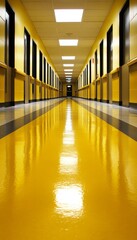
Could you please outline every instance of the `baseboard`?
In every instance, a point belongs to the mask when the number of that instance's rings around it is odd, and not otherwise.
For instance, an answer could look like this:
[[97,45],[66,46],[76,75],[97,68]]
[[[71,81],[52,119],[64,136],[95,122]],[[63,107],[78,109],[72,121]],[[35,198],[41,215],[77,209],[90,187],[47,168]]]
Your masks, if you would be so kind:
[[129,107],[136,108],[137,108],[137,103],[129,103]]
[[112,101],[112,105],[113,104],[117,105],[122,106],[122,101]]
[[109,103],[109,100],[102,100],[102,103]]

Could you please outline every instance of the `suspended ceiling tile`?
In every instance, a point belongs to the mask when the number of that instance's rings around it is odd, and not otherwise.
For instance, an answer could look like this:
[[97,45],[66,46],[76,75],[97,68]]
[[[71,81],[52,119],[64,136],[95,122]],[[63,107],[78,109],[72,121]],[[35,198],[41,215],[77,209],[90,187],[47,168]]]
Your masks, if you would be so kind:
[[95,10],[91,9],[93,10],[86,10],[84,15],[83,18],[83,22],[93,22],[91,23],[98,22],[103,22],[106,17],[106,14],[103,9],[99,10]]
[[46,47],[59,47],[58,39],[54,39],[56,40],[52,39],[48,38],[50,39],[44,39],[43,42]]
[[94,36],[96,37],[102,25],[102,21],[101,23],[99,22],[92,22],[94,23],[86,22],[81,22],[83,23],[72,24],[74,23],[68,24],[61,23],[60,25],[57,25],[57,30],[59,38],[60,37],[64,34],[67,38],[67,34],[69,33],[72,39],[73,38],[77,36],[77,38],[78,38],[82,37],[80,38],[94,37]]
[[79,41],[79,45],[77,46],[82,47],[89,47],[89,49],[94,42],[95,40],[95,38],[91,39],[80,39]]
[[111,8],[113,2],[115,1],[111,0],[103,0],[97,1],[99,0],[95,1],[97,0],[87,0],[86,3],[86,9],[90,9],[97,10],[103,9],[106,13],[107,14],[108,13],[108,9],[110,9],[110,6]]
[[38,14],[37,10],[34,10],[28,11],[29,15],[31,19],[34,23],[34,24],[38,22],[39,22],[39,24],[42,22],[55,22],[55,18],[53,12],[51,11],[45,11],[43,8]]
[[53,8],[52,1],[41,1],[43,2],[37,1],[26,1],[24,4],[24,5],[27,9],[27,10],[31,12],[31,11],[34,12],[32,11],[37,11],[38,15],[42,9],[46,11],[47,9],[50,10],[48,9],[52,10]]
[[83,8],[85,9],[86,0],[85,1],[81,0],[74,0],[76,1],[72,0],[53,0],[53,7],[59,9],[79,9]]

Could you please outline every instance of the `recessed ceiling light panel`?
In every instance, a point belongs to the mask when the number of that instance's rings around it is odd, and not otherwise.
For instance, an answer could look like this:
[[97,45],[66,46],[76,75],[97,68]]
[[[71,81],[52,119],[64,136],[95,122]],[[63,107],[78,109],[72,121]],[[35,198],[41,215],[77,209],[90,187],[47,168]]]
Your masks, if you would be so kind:
[[82,20],[83,13],[83,9],[56,9],[54,10],[56,22],[81,22]]
[[59,41],[59,45],[62,46],[77,46],[78,44],[78,40],[76,39],[60,39]]
[[63,64],[64,67],[74,67],[74,64]]
[[75,60],[75,56],[62,56],[62,60]]
[[64,69],[65,72],[72,72],[74,70],[72,69]]

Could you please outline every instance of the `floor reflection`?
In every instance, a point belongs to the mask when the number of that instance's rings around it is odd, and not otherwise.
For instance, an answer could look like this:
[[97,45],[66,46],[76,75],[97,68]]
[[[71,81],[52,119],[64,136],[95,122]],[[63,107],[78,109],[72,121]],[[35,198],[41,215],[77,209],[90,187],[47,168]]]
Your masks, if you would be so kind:
[[61,173],[68,174],[73,174],[77,173],[78,158],[77,155],[73,154],[74,155],[70,155],[69,153],[64,152],[64,154],[63,152],[60,158],[60,173],[63,174]]
[[61,216],[77,218],[81,216],[83,211],[83,193],[82,186],[80,185],[75,185],[71,184],[73,185],[61,185],[57,186],[56,190],[55,191],[56,207],[56,211],[57,213],[63,215]]
[[[63,181],[56,185],[55,188],[55,195],[56,213],[60,214],[63,217],[80,218],[78,217],[82,216],[83,210],[83,198],[84,194],[83,190],[82,185],[77,182],[76,178],[78,174],[78,155],[77,150],[75,146],[75,135],[72,122],[72,109],[70,104],[68,101],[66,111],[66,121],[64,130],[63,134],[63,138],[62,151],[60,155],[59,164],[59,173],[64,175],[65,180],[65,176],[67,176],[67,184]],[[73,174],[73,179],[72,177]]]

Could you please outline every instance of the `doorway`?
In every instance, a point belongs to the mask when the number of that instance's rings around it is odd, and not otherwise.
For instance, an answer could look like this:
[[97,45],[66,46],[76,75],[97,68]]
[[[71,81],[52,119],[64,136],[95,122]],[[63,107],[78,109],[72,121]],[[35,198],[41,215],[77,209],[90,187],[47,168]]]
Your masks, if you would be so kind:
[[67,85],[67,97],[71,97],[72,95],[72,85]]

